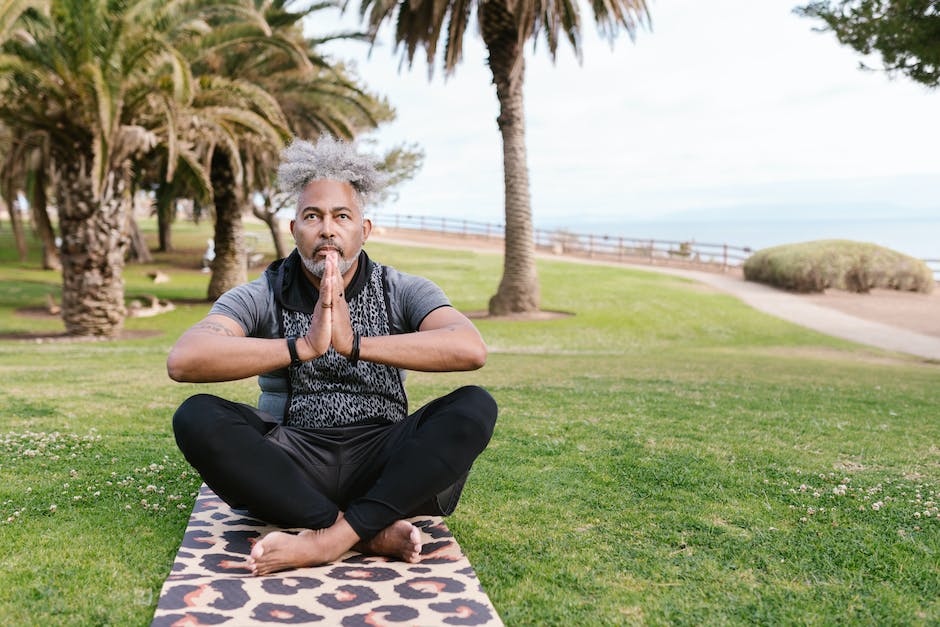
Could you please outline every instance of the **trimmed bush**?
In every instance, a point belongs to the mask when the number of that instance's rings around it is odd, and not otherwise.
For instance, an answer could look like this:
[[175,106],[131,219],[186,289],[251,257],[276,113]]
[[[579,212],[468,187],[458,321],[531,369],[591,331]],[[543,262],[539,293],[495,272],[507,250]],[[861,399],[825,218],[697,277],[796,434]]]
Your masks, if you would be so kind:
[[932,271],[923,261],[874,244],[842,240],[821,240],[773,247],[758,251],[749,257],[743,267],[745,279],[801,293],[822,292],[829,287],[859,293],[867,293],[874,287],[928,293],[932,290],[934,283]]

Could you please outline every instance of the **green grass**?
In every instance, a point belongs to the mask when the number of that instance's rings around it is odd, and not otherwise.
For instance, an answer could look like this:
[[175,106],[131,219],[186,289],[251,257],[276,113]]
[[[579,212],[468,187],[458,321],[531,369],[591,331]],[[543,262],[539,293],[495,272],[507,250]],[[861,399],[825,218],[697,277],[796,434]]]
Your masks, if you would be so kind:
[[866,294],[873,288],[882,288],[929,293],[934,287],[933,271],[923,261],[875,244],[841,240],[820,240],[777,246],[757,251],[746,260],[743,267],[744,275],[747,279],[798,292],[822,292],[828,287]]
[[[940,620],[940,451],[940,421],[940,367],[823,336],[754,311],[734,299],[677,278],[635,271],[545,261],[540,266],[544,308],[576,314],[547,322],[478,322],[491,350],[488,366],[474,373],[411,374],[407,382],[413,407],[464,383],[481,383],[501,405],[499,423],[492,444],[476,463],[458,512],[448,520],[507,625],[722,624],[937,624]],[[208,311],[201,299],[209,277],[197,271],[207,227],[180,226],[193,250],[160,260],[172,281],[153,286],[142,267],[127,267],[128,294],[153,293],[182,303],[173,313],[128,321],[127,328],[159,332],[142,339],[85,343],[0,342],[0,624],[147,625],[175,553],[199,482],[175,448],[169,420],[178,402],[200,389],[252,403],[258,395],[254,381],[197,386],[171,383],[165,374],[164,359],[175,338]],[[374,258],[437,280],[462,310],[483,310],[498,281],[502,261],[495,255],[368,244]],[[22,317],[16,309],[43,305],[47,293],[59,294],[58,276],[15,263],[5,251],[0,256],[0,332],[61,330],[61,323]],[[0,231],[0,252],[11,248],[7,229]]]

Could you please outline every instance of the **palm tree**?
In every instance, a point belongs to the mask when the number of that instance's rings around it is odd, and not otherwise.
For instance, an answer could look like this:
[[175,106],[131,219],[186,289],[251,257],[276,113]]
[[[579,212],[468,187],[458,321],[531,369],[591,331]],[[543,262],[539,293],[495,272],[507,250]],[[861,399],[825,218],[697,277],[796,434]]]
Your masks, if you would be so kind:
[[6,146],[4,153],[0,153],[0,209],[6,209],[10,218],[10,222],[19,261],[24,264],[27,259],[28,250],[21,212],[18,207],[17,197],[24,178],[21,165],[22,161],[14,144],[14,140],[12,131],[0,124],[0,146]]
[[[0,145],[7,145],[7,154],[0,154],[0,200],[12,208],[12,196],[19,188],[24,194],[29,204],[31,216],[43,247],[42,264],[43,269],[62,270],[53,227],[47,211],[47,194],[49,162],[48,135],[44,132],[34,132],[24,135],[14,135],[10,130],[0,124]],[[27,248],[19,213],[11,211],[12,223],[15,240],[21,262],[26,262]]]
[[[225,19],[214,24],[214,33],[202,42],[204,47],[192,65],[195,73],[212,86],[201,90],[197,101],[210,100],[218,110],[230,110],[232,106],[255,115],[250,125],[244,120],[219,122],[211,138],[225,138],[212,151],[210,173],[214,195],[215,223],[215,250],[208,296],[213,299],[247,279],[241,215],[252,203],[249,198],[256,192],[269,195],[279,153],[289,135],[313,135],[327,131],[346,139],[391,117],[393,113],[385,102],[366,92],[349,79],[341,66],[333,67],[315,51],[318,41],[304,39],[300,20],[330,5],[316,4],[291,12],[292,0],[254,0],[253,8],[264,20]],[[278,229],[271,212],[256,212],[265,220],[277,242]]]
[[[537,311],[541,302],[535,264],[533,231],[526,154],[523,100],[523,87],[525,63],[523,45],[544,32],[550,55],[555,58],[560,35],[566,38],[580,58],[581,22],[577,1],[571,0],[549,0],[542,2],[531,0],[361,0],[360,14],[368,20],[374,40],[381,24],[388,20],[395,20],[395,40],[403,49],[403,57],[411,64],[419,45],[425,48],[429,67],[433,66],[439,41],[446,26],[444,58],[445,72],[452,73],[461,58],[464,33],[475,10],[482,38],[488,51],[488,62],[496,89],[500,111],[497,121],[503,145],[505,200],[505,250],[503,275],[496,294],[490,299],[489,308],[492,315]],[[591,2],[594,18],[603,34],[611,40],[622,27],[632,38],[638,25],[649,19],[645,0],[596,0]]]
[[[9,35],[0,48],[0,122],[19,132],[46,134],[62,240],[63,318],[68,334],[114,336],[121,330],[125,314],[123,273],[127,223],[134,164],[158,143],[167,141],[178,127],[173,112],[192,101],[193,81],[189,66],[173,40],[196,37],[205,30],[202,13],[190,11],[193,2],[153,0],[49,0],[31,3],[41,10],[24,10],[14,1],[12,12],[0,14],[0,24]],[[206,0],[197,4],[200,12],[237,6],[237,0]]]

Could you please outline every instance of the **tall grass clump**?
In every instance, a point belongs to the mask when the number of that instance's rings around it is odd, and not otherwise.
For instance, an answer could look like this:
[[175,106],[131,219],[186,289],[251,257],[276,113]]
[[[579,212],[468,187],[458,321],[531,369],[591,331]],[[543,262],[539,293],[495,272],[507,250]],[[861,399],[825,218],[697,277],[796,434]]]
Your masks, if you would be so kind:
[[844,240],[820,240],[772,247],[758,251],[748,258],[743,267],[745,279],[801,293],[819,292],[832,288],[867,294],[873,287],[927,293],[932,290],[934,282],[931,270],[923,261],[878,245]]

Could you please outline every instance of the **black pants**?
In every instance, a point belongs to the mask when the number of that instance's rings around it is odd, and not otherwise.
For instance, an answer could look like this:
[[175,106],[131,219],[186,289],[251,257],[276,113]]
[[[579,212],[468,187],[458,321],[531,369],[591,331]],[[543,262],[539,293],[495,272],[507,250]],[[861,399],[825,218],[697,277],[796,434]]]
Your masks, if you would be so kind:
[[401,422],[320,429],[300,429],[269,422],[270,416],[250,406],[201,393],[186,400],[174,414],[173,425],[178,447],[210,488],[230,506],[246,509],[267,522],[284,526],[317,529],[332,525],[342,509],[349,525],[366,541],[396,520],[419,514],[447,515],[453,511],[472,463],[490,441],[497,416],[496,402],[484,389],[468,385],[430,403]]

